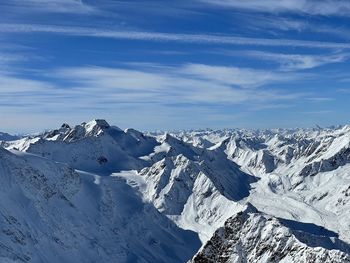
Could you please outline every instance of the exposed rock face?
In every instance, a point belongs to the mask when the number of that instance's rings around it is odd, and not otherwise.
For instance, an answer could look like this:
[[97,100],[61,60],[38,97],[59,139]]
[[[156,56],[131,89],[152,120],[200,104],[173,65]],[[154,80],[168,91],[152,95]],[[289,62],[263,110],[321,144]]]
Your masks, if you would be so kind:
[[[290,221],[280,220],[274,217],[263,214],[258,211],[253,207],[248,205],[247,209],[226,221],[224,227],[218,229],[213,236],[193,258],[192,263],[242,263],[246,262],[257,263],[272,263],[276,262],[301,263],[346,263],[350,262],[350,246],[336,238],[335,233],[331,232],[310,224],[306,224]],[[300,231],[300,225],[305,227],[304,231]]]

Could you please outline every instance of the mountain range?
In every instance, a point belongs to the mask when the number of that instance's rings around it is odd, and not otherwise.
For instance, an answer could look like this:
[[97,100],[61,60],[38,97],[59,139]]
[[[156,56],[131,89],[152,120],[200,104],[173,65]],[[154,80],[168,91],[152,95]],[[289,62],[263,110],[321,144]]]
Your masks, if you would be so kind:
[[93,120],[73,127],[65,123],[57,129],[21,138],[0,134],[0,175],[2,182],[0,209],[0,262],[11,262],[204,262],[350,262],[350,126],[342,126],[333,128],[252,130],[239,129],[186,131],[163,133],[142,132],[132,129],[123,130],[102,120]]

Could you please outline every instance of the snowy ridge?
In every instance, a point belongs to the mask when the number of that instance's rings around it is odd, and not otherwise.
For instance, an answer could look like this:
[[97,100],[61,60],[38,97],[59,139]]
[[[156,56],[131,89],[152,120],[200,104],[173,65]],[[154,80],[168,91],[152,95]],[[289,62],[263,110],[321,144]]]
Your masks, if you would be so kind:
[[[280,217],[305,222],[311,222],[325,227],[339,233],[341,239],[350,242],[349,202],[350,198],[347,193],[350,186],[349,158],[348,154],[349,148],[350,126],[344,126],[333,129],[313,129],[250,131],[243,130],[221,131],[206,132],[205,136],[217,144],[210,148],[222,149],[230,160],[240,165],[242,170],[249,174],[257,176],[259,180],[252,184],[253,189],[246,201],[250,202],[260,210],[266,213]],[[199,136],[197,132],[181,134],[187,138]],[[309,167],[315,167],[312,171]],[[222,136],[221,141],[217,138]]]
[[156,208],[161,212],[174,220],[182,227],[198,232],[203,241],[207,240],[218,226],[220,226],[235,211],[239,211],[241,207],[236,201],[248,196],[251,183],[255,181],[254,177],[246,174],[239,170],[239,168],[225,157],[224,153],[213,150],[200,149],[176,139],[170,135],[166,135],[162,143],[150,157],[156,160],[163,158],[149,167],[142,169],[139,173],[144,179],[148,187],[143,191],[144,198],[149,201],[153,202]]
[[[230,262],[279,262],[280,257],[284,257],[282,262],[292,262],[291,255],[303,262],[327,262],[328,258],[335,258],[339,262],[348,262],[350,235],[350,126],[325,129],[265,130],[261,131],[239,130],[207,130],[147,135],[133,129],[122,130],[102,120],[95,120],[72,127],[66,124],[55,130],[13,141],[4,142],[0,157],[0,175],[10,182],[9,187],[4,187],[1,213],[8,214],[7,204],[18,208],[29,202],[39,216],[33,217],[20,214],[12,215],[21,225],[19,231],[15,225],[3,225],[10,233],[18,231],[34,236],[37,243],[22,245],[5,240],[0,242],[11,245],[6,248],[0,248],[0,255],[9,260],[20,261],[17,256],[30,262],[46,262],[56,254],[58,262],[71,262],[71,257],[83,262],[92,262],[98,259],[108,262],[115,259],[119,262],[185,262],[194,256],[201,246],[210,247],[212,238],[217,238],[217,229],[236,221],[243,227],[230,232],[229,247],[212,248],[209,258],[202,262],[218,262],[216,257],[233,258]],[[45,243],[57,239],[57,245],[48,247]],[[234,243],[240,239],[246,242],[247,246]],[[26,196],[21,202],[11,196]],[[251,212],[242,212],[247,204]],[[34,217],[44,228],[32,222]],[[271,250],[268,246],[277,246],[279,250]],[[251,236],[251,240],[244,240],[246,235]],[[280,238],[287,242],[279,244]],[[50,251],[47,256],[44,249]]]
[[[247,209],[228,219],[223,227],[219,228],[203,248],[196,254],[191,262],[195,263],[214,262],[218,262],[222,263],[227,262],[233,263],[244,262],[260,263],[265,262],[290,262],[306,263],[310,262],[325,263],[350,262],[350,256],[349,254],[350,246],[339,240],[335,233],[323,229],[311,224],[303,224],[293,221],[282,220],[261,213],[253,207],[248,205]],[[338,250],[331,250],[334,248]]]
[[16,142],[14,142],[7,147],[9,149],[16,149],[68,164],[74,168],[86,171],[109,174],[117,171],[126,170],[139,169],[147,165],[147,162],[137,157],[149,154],[158,143],[154,138],[143,136],[136,137],[134,132],[130,130],[123,131],[117,127],[111,126],[104,120],[94,120],[87,123],[83,123],[72,128],[65,124],[59,129],[48,132],[40,136],[32,138],[28,137]]

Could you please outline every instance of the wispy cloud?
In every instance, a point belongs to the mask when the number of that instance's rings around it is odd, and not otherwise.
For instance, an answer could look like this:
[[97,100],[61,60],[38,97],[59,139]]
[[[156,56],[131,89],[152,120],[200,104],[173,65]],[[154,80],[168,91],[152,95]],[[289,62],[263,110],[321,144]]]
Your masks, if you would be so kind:
[[[236,28],[238,27],[246,30],[246,32],[255,32],[259,31],[263,32],[268,35],[279,35],[288,31],[292,31],[301,32],[305,30],[316,29],[311,21],[303,19],[299,17],[281,16],[273,14],[267,13],[238,12],[232,12],[232,20]],[[320,26],[320,23],[317,25]]]
[[[342,89],[337,89],[337,92],[344,93],[350,93],[350,88],[340,88]],[[350,78],[348,81],[350,82]]]
[[345,0],[328,0],[324,1],[312,0],[252,0],[248,1],[234,0],[199,0],[199,1],[222,6],[255,11],[260,12],[286,12],[305,13],[313,15],[350,15],[350,2]]
[[334,98],[326,97],[310,97],[312,98],[308,98],[306,99],[312,102],[329,102],[334,101]]
[[110,93],[114,91],[119,99],[125,95],[130,95],[135,102],[139,93],[141,101],[144,101],[144,95],[149,94],[148,96],[151,101],[163,101],[164,96],[168,95],[168,99],[173,99],[188,103],[239,103],[247,101],[261,101],[277,99],[290,99],[291,95],[267,89],[251,90],[251,88],[256,88],[268,85],[274,83],[284,83],[297,80],[304,75],[298,75],[281,73],[245,68],[229,67],[195,64],[187,64],[177,67],[142,64],[138,65],[134,63],[134,68],[130,69],[95,67],[71,68],[59,70],[53,74],[59,78],[71,81],[76,90],[92,91],[97,92],[103,88]]
[[320,110],[318,111],[306,111],[301,113],[305,114],[318,115],[325,115],[335,112],[331,110]]
[[83,27],[72,27],[48,25],[28,24],[4,24],[0,24],[0,33],[43,33],[58,34],[76,36],[83,36],[99,38],[124,39],[133,40],[153,41],[162,42],[196,43],[223,45],[243,45],[258,46],[281,47],[292,47],[315,48],[338,49],[350,49],[350,43],[330,42],[313,41],[289,39],[273,39],[255,38],[215,35],[193,34],[159,33],[161,32],[131,31],[122,31]]
[[[287,104],[306,95],[300,93],[265,87],[270,83],[278,81],[282,83],[289,80],[286,73],[272,73],[265,71],[251,69],[191,64],[186,64],[179,66],[170,66],[135,64],[133,68],[77,67],[79,68],[64,68],[45,73],[45,81],[33,80],[9,74],[5,72],[0,72],[0,116],[4,117],[16,115],[31,116],[39,116],[42,112],[49,113],[48,118],[54,116],[63,120],[69,112],[69,118],[77,120],[83,116],[90,116],[91,112],[105,116],[110,113],[123,119],[123,123],[139,120],[146,127],[156,127],[170,116],[174,116],[173,120],[181,118],[182,123],[190,123],[197,117],[188,113],[192,111],[202,118],[206,116],[202,114],[222,115],[222,111],[216,111],[216,109],[226,105],[247,105],[247,109],[253,109],[254,105],[275,104]],[[146,122],[147,118],[145,114],[152,113],[164,119],[160,120],[154,117]],[[59,85],[56,80],[64,81],[64,85]],[[159,116],[159,112],[163,112],[163,116]],[[227,111],[226,116],[231,115]],[[135,115],[139,117],[130,118]]]
[[288,54],[267,52],[257,51],[247,51],[245,52],[240,52],[240,55],[243,55],[255,58],[261,60],[265,60],[274,62],[280,65],[282,70],[297,70],[310,69],[328,64],[344,62],[350,58],[350,54],[346,53],[339,53],[327,55],[322,54],[318,55],[298,54]]
[[205,65],[197,64],[189,64],[182,69],[185,74],[194,76],[201,79],[223,84],[246,88],[263,86],[267,84],[294,81],[301,77],[303,75],[286,74],[282,74],[277,72],[271,71],[252,69],[232,67],[214,66]]
[[24,1],[18,0],[10,0],[5,3],[0,3],[0,8],[2,5],[13,9],[17,12],[32,12],[59,13],[87,14],[95,12],[96,10],[95,8],[85,3],[81,0],[28,0]]
[[14,62],[26,60],[26,57],[25,57],[21,55],[14,54],[8,53],[0,53],[0,65],[9,63]]
[[8,68],[10,69],[13,65],[24,62],[33,61],[42,61],[48,59],[36,54],[34,53],[36,52],[24,50],[20,48],[17,48],[13,47],[7,51],[4,47],[4,51],[0,51],[0,63],[1,67],[0,71],[6,69],[4,68]]

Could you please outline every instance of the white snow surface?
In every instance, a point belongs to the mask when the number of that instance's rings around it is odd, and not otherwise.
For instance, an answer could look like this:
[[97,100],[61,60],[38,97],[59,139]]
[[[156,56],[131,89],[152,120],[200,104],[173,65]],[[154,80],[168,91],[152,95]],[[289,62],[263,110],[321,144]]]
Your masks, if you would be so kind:
[[[317,259],[329,255],[336,255],[338,262],[346,262],[350,239],[350,126],[325,129],[263,130],[206,130],[147,135],[132,129],[122,130],[102,120],[94,120],[74,127],[64,124],[59,129],[13,141],[3,142],[0,158],[0,175],[4,180],[0,211],[3,215],[2,228],[6,230],[0,242],[0,256],[5,260],[17,262],[78,262],[93,262],[100,258],[104,262],[185,262],[195,255],[201,245],[205,246],[217,230],[243,210],[249,202],[259,210],[258,218],[272,218],[288,225],[268,224],[268,228],[277,228],[267,233],[274,239],[279,232],[292,231],[293,241],[301,250],[310,252]],[[233,261],[234,253],[227,257],[233,260],[217,262],[269,262],[262,257],[255,261],[244,259]],[[325,229],[312,238],[310,229]],[[261,239],[259,232],[251,232],[252,238]],[[325,235],[327,244],[315,242]],[[245,247],[241,247],[248,256],[255,257]],[[295,262],[285,257],[282,262]],[[247,223],[252,218],[246,216]],[[329,243],[327,237],[334,241]]]
[[0,207],[1,215],[0,224],[2,232],[0,236],[0,262],[150,262],[183,262],[189,259],[199,248],[200,242],[196,233],[179,228],[165,216],[161,214],[150,204],[144,203],[139,195],[120,177],[102,176],[80,171],[75,171],[67,165],[59,164],[31,154],[25,154],[13,151],[12,153],[0,148],[0,157],[1,197]]

